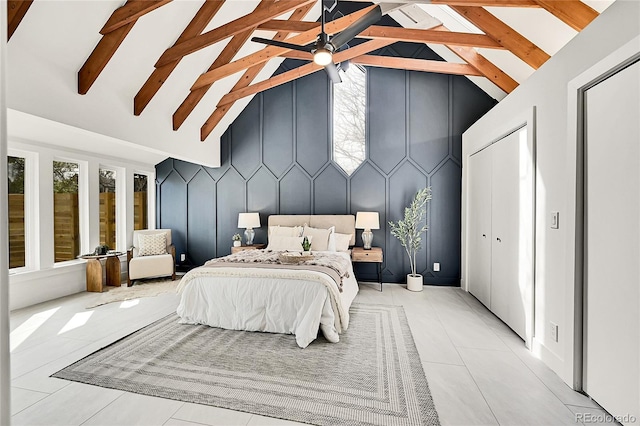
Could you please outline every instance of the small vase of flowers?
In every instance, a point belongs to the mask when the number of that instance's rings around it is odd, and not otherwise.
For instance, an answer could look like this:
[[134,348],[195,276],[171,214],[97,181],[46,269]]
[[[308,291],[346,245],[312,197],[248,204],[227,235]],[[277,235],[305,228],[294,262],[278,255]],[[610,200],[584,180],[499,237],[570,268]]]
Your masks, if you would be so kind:
[[234,247],[238,247],[241,246],[241,238],[240,234],[237,233],[232,236],[233,244]]

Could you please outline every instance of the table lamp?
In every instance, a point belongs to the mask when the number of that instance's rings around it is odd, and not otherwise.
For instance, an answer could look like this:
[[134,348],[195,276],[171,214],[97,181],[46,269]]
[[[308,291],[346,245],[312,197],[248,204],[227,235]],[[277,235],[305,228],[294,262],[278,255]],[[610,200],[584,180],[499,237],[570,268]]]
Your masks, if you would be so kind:
[[246,228],[244,233],[247,245],[252,245],[255,234],[253,228],[260,228],[260,220],[259,213],[239,213],[238,222],[238,228]]
[[360,229],[364,229],[362,236],[363,245],[365,250],[370,250],[373,239],[372,229],[380,229],[379,224],[379,212],[357,212],[356,219],[355,228]]

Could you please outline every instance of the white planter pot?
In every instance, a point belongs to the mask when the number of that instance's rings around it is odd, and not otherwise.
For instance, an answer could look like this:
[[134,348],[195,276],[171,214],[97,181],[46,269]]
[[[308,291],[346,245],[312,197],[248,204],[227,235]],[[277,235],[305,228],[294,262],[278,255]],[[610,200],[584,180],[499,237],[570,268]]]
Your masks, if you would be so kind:
[[233,244],[234,247],[238,247],[241,246],[241,241],[234,241]]
[[423,276],[419,274],[414,275],[413,277],[410,273],[407,276],[407,289],[411,291],[418,292],[423,290]]

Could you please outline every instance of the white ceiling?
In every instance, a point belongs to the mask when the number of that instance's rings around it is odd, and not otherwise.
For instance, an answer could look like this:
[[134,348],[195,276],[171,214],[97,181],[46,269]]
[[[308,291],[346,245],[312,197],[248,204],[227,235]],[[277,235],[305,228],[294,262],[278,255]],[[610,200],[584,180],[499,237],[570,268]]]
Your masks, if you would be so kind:
[[[7,103],[10,109],[36,116],[29,120],[9,120],[9,133],[15,137],[39,141],[53,132],[62,132],[52,140],[66,147],[94,152],[105,151],[104,147],[97,147],[102,134],[105,146],[117,147],[112,154],[152,165],[169,156],[210,166],[219,165],[219,138],[252,98],[246,98],[238,102],[204,142],[200,142],[200,128],[212,112],[220,98],[227,93],[236,82],[240,73],[216,82],[179,130],[172,131],[172,115],[188,94],[190,86],[210,66],[226,44],[228,39],[184,58],[140,116],[133,116],[133,98],[154,69],[154,64],[167,47],[172,45],[202,4],[202,0],[175,0],[140,18],[86,95],[77,94],[77,73],[100,39],[99,31],[115,9],[122,5],[124,1],[102,0],[35,0],[8,44],[8,88]],[[577,33],[543,9],[527,8],[487,8],[494,14],[552,56]],[[446,6],[426,4],[408,7],[408,12],[432,23],[434,17],[453,31],[481,32]],[[534,70],[508,51],[479,49],[480,52],[521,84]],[[205,31],[252,12],[259,0],[227,0]],[[484,78],[470,78],[493,97],[500,101],[506,94]],[[44,124],[45,132],[36,132],[24,126],[38,126],[38,117],[65,124],[56,130]],[[407,18],[407,13],[396,11],[390,15],[404,26],[421,27]],[[280,64],[281,60],[271,60],[256,81],[268,78]],[[443,46],[429,46],[448,61],[461,61]],[[586,0],[587,4],[600,12],[611,4],[613,0]],[[237,59],[260,49],[262,45],[249,42],[238,52]],[[70,125],[94,133],[97,137],[87,138],[87,133],[68,131]],[[315,20],[319,15],[319,4],[306,19]],[[258,36],[270,37],[275,33],[261,32]]]

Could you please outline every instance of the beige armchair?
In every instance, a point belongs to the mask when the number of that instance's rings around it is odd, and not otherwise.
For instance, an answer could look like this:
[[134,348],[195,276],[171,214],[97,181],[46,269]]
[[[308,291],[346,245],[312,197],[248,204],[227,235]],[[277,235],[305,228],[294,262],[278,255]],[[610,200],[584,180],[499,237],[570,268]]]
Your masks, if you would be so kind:
[[[131,286],[135,279],[167,276],[171,276],[174,281],[176,277],[175,270],[175,248],[171,240],[171,229],[156,229],[154,230],[138,230],[133,232],[133,245],[127,252],[127,264],[128,268],[127,286]],[[164,240],[157,235],[164,234]]]

